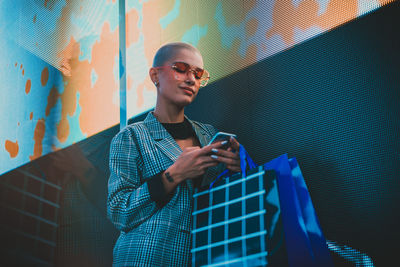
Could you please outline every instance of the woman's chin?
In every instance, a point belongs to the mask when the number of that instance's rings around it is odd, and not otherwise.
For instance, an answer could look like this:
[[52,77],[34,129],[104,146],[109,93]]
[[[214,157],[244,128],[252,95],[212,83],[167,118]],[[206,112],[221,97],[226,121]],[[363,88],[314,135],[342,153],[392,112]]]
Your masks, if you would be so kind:
[[191,104],[193,102],[194,98],[193,97],[185,96],[187,97],[183,97],[176,101],[175,104],[179,106],[184,107]]

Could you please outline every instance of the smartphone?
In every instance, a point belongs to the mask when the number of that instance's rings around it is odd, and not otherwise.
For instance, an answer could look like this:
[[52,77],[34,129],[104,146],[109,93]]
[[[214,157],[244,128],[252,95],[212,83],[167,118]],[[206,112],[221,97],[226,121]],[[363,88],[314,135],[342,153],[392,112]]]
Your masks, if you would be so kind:
[[225,141],[228,141],[228,144],[224,145],[223,148],[225,148],[229,147],[229,141],[231,137],[236,138],[236,135],[234,134],[222,132],[219,132],[215,134],[211,140],[208,145],[210,145],[215,142],[227,140]]

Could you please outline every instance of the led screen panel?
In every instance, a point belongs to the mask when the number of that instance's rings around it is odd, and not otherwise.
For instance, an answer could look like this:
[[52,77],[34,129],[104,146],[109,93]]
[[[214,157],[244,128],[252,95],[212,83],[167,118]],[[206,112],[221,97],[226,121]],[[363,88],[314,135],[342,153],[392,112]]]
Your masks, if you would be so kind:
[[0,119],[1,123],[0,134],[0,174],[33,160],[48,153],[68,146],[119,123],[119,82],[118,69],[119,65],[118,48],[118,4],[113,1],[57,1],[41,1],[0,1],[0,37],[2,41],[2,48],[0,52],[0,63],[1,67],[0,78],[1,85],[0,96],[1,110]]

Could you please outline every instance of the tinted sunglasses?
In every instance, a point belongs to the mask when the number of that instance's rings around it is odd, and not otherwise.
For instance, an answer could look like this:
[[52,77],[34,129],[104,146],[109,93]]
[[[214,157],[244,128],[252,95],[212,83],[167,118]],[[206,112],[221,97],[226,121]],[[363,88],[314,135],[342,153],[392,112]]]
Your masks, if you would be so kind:
[[171,67],[175,72],[176,73],[175,78],[179,80],[185,80],[186,76],[189,71],[192,72],[196,80],[200,82],[200,86],[202,87],[206,85],[207,84],[210,77],[208,72],[204,69],[196,67],[192,67],[188,64],[184,62],[175,62],[170,66],[163,66],[157,67],[155,68],[160,68]]

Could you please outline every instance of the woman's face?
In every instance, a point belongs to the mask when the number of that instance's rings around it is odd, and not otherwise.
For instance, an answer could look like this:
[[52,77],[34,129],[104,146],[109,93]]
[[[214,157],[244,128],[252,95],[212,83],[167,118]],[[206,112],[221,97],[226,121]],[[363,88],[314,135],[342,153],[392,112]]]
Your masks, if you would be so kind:
[[[165,104],[174,105],[181,107],[183,107],[191,103],[197,95],[200,85],[199,80],[196,80],[193,73],[189,71],[185,74],[178,74],[175,70],[170,67],[165,67],[167,68],[158,69],[158,80],[159,84],[158,89],[158,95],[159,101],[163,101]],[[177,51],[173,57],[164,63],[164,66],[170,66],[177,62],[184,62],[188,64],[193,68],[203,68],[203,61],[201,55],[198,53],[184,48]]]

